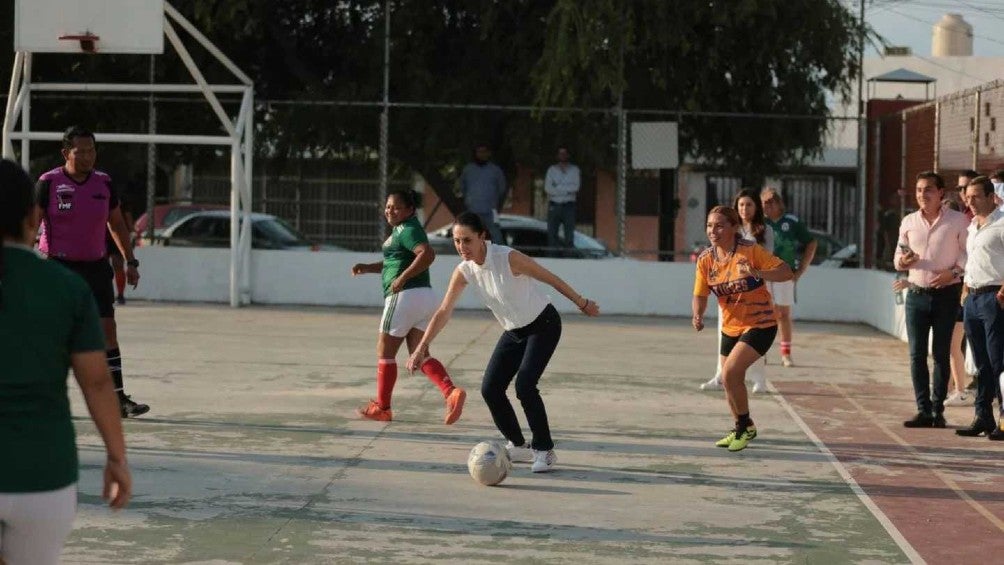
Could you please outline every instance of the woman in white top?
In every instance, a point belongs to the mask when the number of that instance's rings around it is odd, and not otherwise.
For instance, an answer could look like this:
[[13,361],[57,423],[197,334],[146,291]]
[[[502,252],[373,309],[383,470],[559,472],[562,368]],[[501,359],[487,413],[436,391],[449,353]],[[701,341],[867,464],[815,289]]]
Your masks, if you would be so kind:
[[[735,197],[733,207],[738,213],[742,223],[739,234],[743,239],[754,241],[771,253],[774,251],[774,234],[772,228],[766,224],[761,200],[756,192],[750,189],[743,189]],[[747,369],[746,376],[753,382],[752,393],[766,392],[766,358],[765,355]],[[716,373],[712,379],[700,386],[701,390],[723,390],[722,373],[722,358],[720,354],[716,354],[717,362]],[[722,313],[719,307],[718,324],[719,343],[721,339]]]
[[[556,461],[546,412],[537,384],[559,341],[561,333],[561,317],[534,281],[546,283],[570,300],[587,316],[597,316],[600,308],[594,301],[584,298],[560,278],[519,251],[486,241],[486,230],[479,216],[465,211],[458,217],[452,232],[454,244],[463,261],[455,269],[443,301],[431,320],[423,338],[408,361],[408,369],[414,371],[426,357],[430,343],[446,325],[457,301],[467,286],[473,286],[504,329],[486,369],[482,384],[482,394],[498,429],[509,441],[507,448],[513,461],[532,462],[532,472],[548,472]],[[506,395],[506,390],[514,378],[516,394],[522,406],[532,433],[532,443],[526,443],[512,405]]]

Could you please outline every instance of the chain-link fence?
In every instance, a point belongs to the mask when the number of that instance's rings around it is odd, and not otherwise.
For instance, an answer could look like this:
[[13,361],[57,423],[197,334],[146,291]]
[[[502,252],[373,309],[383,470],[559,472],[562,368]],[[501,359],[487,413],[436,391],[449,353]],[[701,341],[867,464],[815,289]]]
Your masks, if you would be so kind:
[[869,219],[868,261],[879,267],[890,268],[899,222],[903,216],[916,208],[914,181],[920,172],[933,170],[942,175],[946,183],[946,199],[958,203],[957,176],[969,169],[988,175],[1004,167],[1004,140],[997,131],[997,117],[1004,114],[1004,81],[999,80],[977,87],[944,96],[932,101],[918,104],[877,117],[869,125],[869,195],[871,199]]

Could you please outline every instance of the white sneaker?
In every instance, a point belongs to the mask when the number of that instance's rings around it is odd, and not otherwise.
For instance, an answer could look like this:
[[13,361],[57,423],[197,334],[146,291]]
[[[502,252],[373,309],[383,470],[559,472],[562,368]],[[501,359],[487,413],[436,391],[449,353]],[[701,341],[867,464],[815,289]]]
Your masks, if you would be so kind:
[[552,469],[557,460],[557,459],[554,449],[546,451],[541,451],[533,450],[533,462],[531,468],[532,472],[537,473],[548,472]]
[[752,392],[756,394],[759,393],[765,393],[768,391],[767,386],[765,381],[754,381],[752,388]]
[[795,366],[790,356],[786,355],[782,355],[781,359],[781,363],[783,367],[788,368]]
[[523,463],[534,462],[534,451],[530,448],[528,444],[523,446],[515,446],[512,441],[509,441],[506,446],[506,450],[508,454],[510,461],[515,463],[518,462]]
[[717,375],[710,380],[700,385],[700,390],[705,391],[709,391],[724,390],[723,384],[720,378]]
[[973,397],[968,394],[964,391],[954,391],[949,396],[944,403],[947,406],[969,406],[973,404]]

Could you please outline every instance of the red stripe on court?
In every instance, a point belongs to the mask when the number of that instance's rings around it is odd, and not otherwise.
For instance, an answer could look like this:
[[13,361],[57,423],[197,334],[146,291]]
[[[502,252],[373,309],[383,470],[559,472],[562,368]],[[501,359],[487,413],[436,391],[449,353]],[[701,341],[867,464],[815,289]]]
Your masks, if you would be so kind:
[[1004,554],[1004,445],[981,438],[960,438],[950,428],[969,424],[973,408],[951,408],[947,414],[950,429],[906,429],[901,422],[915,413],[912,389],[868,384],[842,385],[775,381],[774,385],[805,422],[846,468],[853,478],[925,560],[931,563],[950,562],[969,563],[993,561]]

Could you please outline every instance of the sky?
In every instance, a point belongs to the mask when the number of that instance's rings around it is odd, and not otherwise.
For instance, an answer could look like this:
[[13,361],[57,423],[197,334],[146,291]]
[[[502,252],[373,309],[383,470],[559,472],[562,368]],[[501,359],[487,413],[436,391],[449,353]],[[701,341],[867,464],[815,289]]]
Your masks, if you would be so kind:
[[[933,25],[946,13],[959,13],[973,27],[974,39],[974,56],[1004,56],[1004,0],[865,0],[865,19],[877,32],[893,45],[911,47],[915,55],[930,57]],[[857,14],[859,9],[859,0],[840,0]],[[878,53],[872,48],[865,56],[874,56]]]

